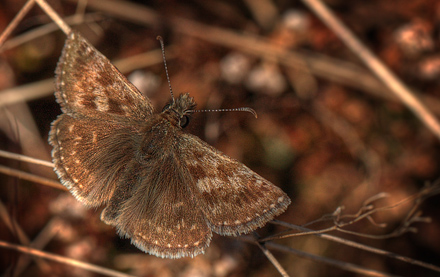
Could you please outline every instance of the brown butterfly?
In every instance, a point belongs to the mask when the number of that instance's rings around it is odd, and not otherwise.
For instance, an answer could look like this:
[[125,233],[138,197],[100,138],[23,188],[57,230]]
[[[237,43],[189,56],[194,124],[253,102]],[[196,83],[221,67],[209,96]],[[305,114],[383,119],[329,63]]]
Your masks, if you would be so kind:
[[189,113],[193,113],[196,103],[187,93],[171,100],[161,113],[155,113],[149,100],[138,91],[108,60],[76,31],[69,34],[56,70],[56,98],[63,112],[52,124],[49,137],[55,169],[61,181],[79,201],[90,207],[106,205],[100,217],[106,223],[116,227],[120,235],[131,239],[132,243],[145,252],[167,258],[192,257],[201,253],[208,247],[213,232],[223,235],[238,235],[251,232],[285,211],[290,202],[289,197],[281,190],[239,162],[223,154],[195,136],[181,131]]

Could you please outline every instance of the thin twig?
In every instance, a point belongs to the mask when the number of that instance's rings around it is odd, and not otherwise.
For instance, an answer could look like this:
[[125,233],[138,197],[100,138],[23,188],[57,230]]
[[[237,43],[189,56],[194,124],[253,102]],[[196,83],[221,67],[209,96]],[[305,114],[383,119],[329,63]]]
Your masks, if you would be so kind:
[[81,268],[89,271],[105,275],[119,277],[132,277],[133,275],[126,274],[113,270],[87,263],[76,260],[53,254],[44,252],[37,249],[31,248],[9,243],[4,241],[0,241],[0,247],[17,251],[42,258],[57,262],[75,267]]
[[[380,255],[383,255],[387,257],[392,258],[415,265],[438,272],[440,272],[440,267],[432,264],[427,263],[407,257],[385,250],[376,248],[345,239],[338,237],[326,234],[318,234],[314,234],[319,237],[327,240],[336,242],[352,247],[373,253]],[[312,233],[315,231],[303,227],[285,222],[276,220],[272,222],[278,225],[297,230],[301,232],[308,232]]]
[[35,0],[37,3],[46,13],[59,27],[66,35],[70,34],[71,30],[71,29],[64,21],[53,9],[45,0]]
[[[9,230],[11,232],[17,237],[19,242],[24,245],[28,245],[32,242],[30,240],[19,224],[16,222],[15,218],[12,218],[8,212],[5,205],[0,200],[0,217]],[[46,274],[49,267],[46,261],[42,260],[37,257],[34,257],[35,262],[41,271],[42,272],[46,272]],[[15,273],[17,277],[19,274],[19,270],[17,267],[17,270],[13,273]]]
[[365,64],[385,85],[389,87],[392,92],[409,108],[410,108],[417,117],[440,139],[440,124],[436,118],[415,95],[410,89],[399,80],[397,76],[388,69],[383,62],[366,47],[334,14],[331,10],[326,7],[320,0],[302,0],[307,6],[335,33]]
[[[45,225],[42,231],[40,231],[36,238],[28,246],[36,249],[41,250],[53,239],[58,232],[61,225],[60,220],[56,217],[54,217]],[[27,255],[22,255],[16,264],[16,268],[14,272],[16,276],[20,276],[22,271],[24,271],[31,261],[30,257]],[[46,264],[46,261],[39,258],[33,257],[36,261],[45,267],[40,266],[43,275],[50,275],[50,266]]]
[[[394,101],[398,100],[390,90],[368,72],[362,68],[352,63],[315,53],[311,54],[302,53],[302,54],[278,48],[268,42],[263,38],[257,37],[235,32],[231,30],[209,26],[185,19],[174,18],[176,22],[173,25],[176,31],[191,36],[226,47],[235,48],[246,53],[258,56],[270,61],[274,61],[291,68],[295,68],[302,67],[304,61],[306,62],[310,70],[314,75],[358,89],[371,94],[375,96]],[[88,7],[104,12],[112,16],[149,26],[154,25],[166,20],[164,17],[162,20],[158,13],[142,5],[135,4],[130,2],[110,0],[104,1],[88,0]],[[440,101],[435,97],[427,95],[419,95],[423,100],[436,114],[440,114]],[[39,96],[30,95],[26,98],[33,99],[51,94],[52,87],[45,89],[41,86],[41,90],[37,90]],[[8,97],[13,101],[22,93],[13,93]],[[78,0],[67,0],[76,4]]]
[[42,165],[44,166],[53,168],[54,166],[55,165],[51,162],[46,161],[38,159],[23,155],[19,154],[17,154],[1,150],[0,151],[0,157],[2,157],[12,159],[23,162],[26,162],[38,165]]
[[[48,96],[53,95],[54,83],[53,79],[47,79],[0,91],[1,96],[0,107],[20,102],[24,102]],[[136,69],[149,67],[157,64],[162,63],[161,52],[157,49],[112,62],[122,73],[127,73]],[[172,59],[176,56],[175,51],[173,46],[169,46],[166,48],[168,61]]]
[[22,171],[14,169],[0,165],[0,173],[11,176],[21,179],[29,181],[48,186],[65,191],[68,191],[68,189],[60,184],[60,183],[51,179],[46,178],[38,176]]
[[[425,218],[421,218],[417,213],[419,205],[422,203],[419,199],[426,197],[427,195],[431,196],[440,193],[440,189],[437,184],[431,186],[427,186],[418,193],[404,199],[392,205],[378,208],[368,207],[362,206],[355,215],[340,215],[340,208],[337,209],[331,216],[325,215],[318,220],[312,222],[314,223],[319,222],[325,219],[332,219],[334,224],[333,226],[324,229],[316,230],[305,229],[305,232],[291,234],[284,232],[281,234],[270,236],[260,240],[260,242],[269,241],[269,240],[309,235],[314,235],[327,233],[333,231],[338,231],[364,237],[375,239],[382,239],[394,237],[408,231],[414,231],[409,226],[416,221],[419,222],[428,222]],[[377,212],[392,209],[405,203],[410,201],[415,199],[415,203],[408,213],[405,220],[400,227],[396,228],[393,232],[385,235],[367,235],[367,234],[350,231],[343,229],[343,228],[369,217]],[[341,218],[350,218],[350,221],[341,222]],[[310,223],[305,224],[310,226]]]
[[[40,26],[20,35],[14,37],[6,41],[0,49],[0,52],[2,52],[16,47],[32,40],[43,36],[53,32],[59,30],[58,25],[52,22],[47,24]],[[79,24],[95,22],[103,17],[98,14],[94,13],[95,14],[89,14],[80,17],[76,15],[64,18],[65,22],[66,22],[70,25],[79,25]]]
[[282,276],[287,277],[289,276],[285,270],[278,261],[268,249],[266,248],[265,243],[261,242],[258,242],[259,237],[258,233],[254,231],[253,234],[253,235],[256,240],[255,242],[256,244],[260,249],[263,253],[268,259],[275,267]]
[[[361,68],[351,63],[316,54],[303,56],[297,53],[278,48],[265,40],[256,36],[247,35],[229,30],[206,25],[187,19],[179,17],[163,18],[156,12],[142,5],[124,1],[114,0],[101,1],[97,0],[88,0],[89,8],[93,8],[117,17],[137,23],[150,26],[164,22],[171,21],[174,30],[180,33],[194,37],[220,45],[240,50],[249,54],[260,56],[269,61],[274,61],[289,67],[301,67],[305,59],[311,71],[317,76],[339,82],[388,99],[395,99],[392,89],[386,86]],[[433,109],[440,114],[439,105],[439,100],[434,97],[423,97],[424,101]],[[67,0],[71,2],[76,2],[76,0]]]
[[[393,275],[378,271],[365,268],[351,263],[345,262],[340,261],[308,253],[289,247],[275,243],[271,242],[266,242],[267,248],[295,255],[296,256],[314,261],[314,262],[326,264],[330,266],[334,266],[349,272],[353,272],[358,274],[362,274],[368,276],[385,276],[390,277],[396,275]],[[256,243],[254,239],[248,236],[242,236],[237,238],[250,243]]]
[[53,79],[47,79],[20,86],[15,87],[1,91],[2,98],[0,102],[0,107],[22,102],[33,100],[53,94],[54,83]]
[[29,0],[23,7],[10,23],[9,23],[7,27],[2,33],[0,36],[0,48],[1,48],[6,39],[18,25],[23,18],[28,13],[35,3],[35,1],[33,0]]
[[[289,236],[279,234],[261,239],[258,241],[267,241],[281,238],[308,235],[314,235],[328,240],[333,241],[356,248],[392,258],[415,265],[438,272],[440,272],[440,267],[427,263],[380,249],[358,243],[334,236],[326,234],[328,232],[337,230],[341,231],[338,226],[332,226],[332,227],[316,231],[300,226],[295,225],[277,220],[273,220],[272,223],[296,230],[300,231],[300,233],[293,234],[287,235]],[[413,219],[423,219],[418,215],[416,211],[420,204],[427,198],[434,195],[440,194],[440,180],[432,185],[428,184],[418,193],[402,200],[395,204],[389,206],[373,209],[366,213],[370,213],[373,211],[378,211],[391,209],[411,200],[415,200],[415,204],[409,211],[405,221],[409,223],[415,222]],[[396,232],[400,229],[408,229],[409,225],[404,223],[402,227],[398,228]],[[369,204],[369,201],[364,204]],[[360,235],[357,232],[356,235]]]

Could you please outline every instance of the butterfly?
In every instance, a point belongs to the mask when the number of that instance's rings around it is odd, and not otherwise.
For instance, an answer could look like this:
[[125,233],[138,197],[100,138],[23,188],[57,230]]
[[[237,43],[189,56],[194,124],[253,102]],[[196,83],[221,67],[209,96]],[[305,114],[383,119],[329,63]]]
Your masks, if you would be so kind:
[[160,113],[155,113],[151,102],[114,67],[109,60],[76,31],[72,31],[68,36],[56,69],[55,95],[63,113],[52,123],[49,138],[55,170],[62,184],[81,202],[89,207],[105,206],[101,214],[102,221],[116,228],[120,236],[131,239],[132,243],[145,252],[165,258],[193,257],[204,252],[210,243],[213,232],[221,235],[236,236],[254,231],[285,211],[290,203],[289,197],[280,189],[241,163],[227,156],[195,136],[184,132],[187,116],[193,112],[196,105],[194,99],[185,93],[170,101]]

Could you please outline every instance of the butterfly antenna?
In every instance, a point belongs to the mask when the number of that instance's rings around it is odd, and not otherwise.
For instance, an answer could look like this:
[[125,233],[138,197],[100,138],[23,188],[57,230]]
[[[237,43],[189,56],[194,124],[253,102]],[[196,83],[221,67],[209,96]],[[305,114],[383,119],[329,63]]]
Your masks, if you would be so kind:
[[248,112],[252,114],[257,118],[257,114],[255,110],[251,108],[247,107],[244,107],[240,108],[228,109],[224,109],[206,110],[191,110],[187,112],[228,112],[241,111]]
[[157,38],[155,39],[159,40],[161,47],[163,59],[163,61],[165,69],[166,76],[169,87],[169,89],[174,103],[174,96],[173,91],[171,85],[169,76],[167,66],[165,55],[165,52],[163,38],[161,36],[157,36]]

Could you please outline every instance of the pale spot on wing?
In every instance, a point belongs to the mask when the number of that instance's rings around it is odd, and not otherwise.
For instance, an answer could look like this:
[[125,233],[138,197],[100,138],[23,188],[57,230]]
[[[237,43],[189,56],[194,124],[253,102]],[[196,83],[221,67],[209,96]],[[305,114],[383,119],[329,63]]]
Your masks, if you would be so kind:
[[279,202],[277,203],[282,203],[284,200],[284,196],[280,196],[282,197],[279,197],[277,201]]
[[97,142],[97,134],[94,130],[94,132],[92,132],[92,142],[95,143]]
[[171,244],[167,244],[167,247],[170,248],[171,248]]
[[275,204],[271,204],[269,207],[272,209],[275,208]]
[[181,225],[179,224],[177,224],[176,227],[179,231],[181,229]]
[[79,180],[75,178],[72,178],[72,180],[76,183],[78,183]]
[[205,178],[199,179],[196,184],[199,189],[202,193],[205,192],[210,193],[212,188],[211,184],[212,180],[210,178],[206,177]]
[[234,223],[237,224],[241,224],[241,221],[239,220],[235,220]]
[[76,164],[79,164],[80,162],[79,158],[78,160],[77,158],[75,161]]
[[68,127],[68,131],[71,133],[73,131],[74,127],[74,125],[71,125]]
[[[223,187],[225,185],[230,185],[237,190],[245,187],[247,185],[243,182],[243,178],[248,176],[248,172],[243,168],[233,172],[226,172],[230,175],[226,176],[224,172],[217,169],[213,171],[212,176],[210,176],[198,179],[196,185],[200,192],[205,193],[203,192],[210,193]],[[211,164],[217,164],[223,161],[216,162],[210,161],[206,167],[211,168]],[[260,187],[263,183],[263,182],[257,179],[256,182]]]
[[188,248],[189,246],[190,245],[186,244],[185,243],[184,248]]
[[192,230],[196,229],[196,225],[194,224],[193,224],[190,229],[191,230]]
[[[196,184],[198,188],[202,193],[205,192],[209,193],[213,190],[220,188],[224,183],[225,182],[221,180],[218,178],[206,177],[198,180]],[[235,184],[237,180],[233,177],[228,177],[229,184],[230,183]]]
[[97,95],[95,99],[94,98],[94,102],[96,106],[98,111],[105,112],[109,110],[109,107],[108,98],[104,96]]
[[119,107],[123,112],[124,110],[125,115],[129,116],[130,114],[131,116],[131,110],[127,105],[120,103],[119,102]]
[[198,246],[200,244],[200,240],[196,242],[195,241],[194,246]]

